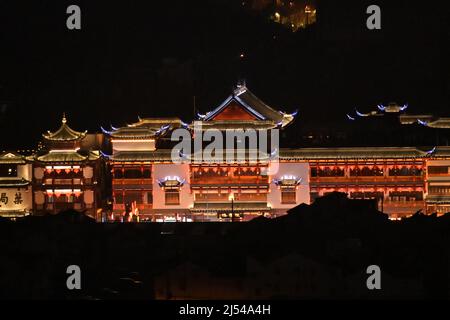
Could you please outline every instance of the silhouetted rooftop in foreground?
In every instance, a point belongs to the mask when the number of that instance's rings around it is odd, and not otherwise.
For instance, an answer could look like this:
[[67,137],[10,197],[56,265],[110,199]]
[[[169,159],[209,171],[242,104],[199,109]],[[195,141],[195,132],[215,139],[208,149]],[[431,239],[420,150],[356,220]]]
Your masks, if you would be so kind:
[[[417,214],[401,221],[390,221],[370,203],[346,199],[345,194],[333,193],[316,201],[313,205],[301,205],[289,211],[288,215],[274,219],[258,218],[248,223],[132,223],[94,224],[82,214],[69,212],[54,216],[30,217],[14,222],[0,221],[0,239],[3,255],[1,270],[0,284],[0,297],[45,298],[110,298],[130,297],[147,299],[168,297],[157,295],[158,290],[166,290],[165,281],[187,281],[187,290],[194,298],[206,294],[201,284],[203,280],[217,286],[210,294],[214,297],[232,293],[235,298],[255,298],[252,287],[259,284],[267,286],[262,297],[284,296],[290,298],[326,297],[357,298],[384,298],[431,297],[448,298],[448,234],[450,230],[450,214],[440,217]],[[363,278],[367,265],[378,264],[387,278],[383,291],[375,294],[365,291],[358,279]],[[70,264],[79,264],[86,278],[86,287],[81,293],[73,294],[65,290],[65,280],[59,275]],[[303,288],[302,272],[316,274],[310,277],[317,286],[317,290],[305,289],[302,294],[289,291],[288,283],[295,282]],[[270,280],[280,284],[279,292],[270,288]],[[185,270],[192,270],[196,270],[194,275]],[[172,298],[177,296],[174,290]]]

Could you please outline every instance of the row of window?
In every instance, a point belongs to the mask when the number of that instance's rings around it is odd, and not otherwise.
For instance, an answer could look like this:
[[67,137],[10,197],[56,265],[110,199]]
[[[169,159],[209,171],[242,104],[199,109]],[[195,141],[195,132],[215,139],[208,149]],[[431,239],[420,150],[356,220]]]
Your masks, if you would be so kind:
[[389,192],[389,200],[394,201],[423,201],[423,193],[419,191],[418,192],[412,191],[410,192]]
[[[120,193],[115,194],[115,204],[129,204],[134,202],[137,204],[141,204],[145,203],[149,204],[153,203],[152,194],[151,192],[147,192],[143,195],[139,192],[128,192],[124,194]],[[234,201],[267,201],[267,194],[261,193],[262,194],[252,193],[243,193],[235,195]],[[165,192],[165,205],[180,205],[180,191],[177,189],[167,189]],[[198,201],[229,201],[229,194],[196,194],[195,199]],[[286,204],[296,204],[296,192],[295,188],[287,188],[281,190],[281,203]],[[147,202],[143,202],[145,197],[147,198]]]
[[313,168],[315,167],[311,168],[311,176],[314,177],[342,177],[345,175],[345,171],[339,168],[332,168],[334,169],[328,168],[321,169],[319,168]]
[[115,196],[115,203],[118,204],[127,204],[135,202],[137,204],[144,204],[144,201],[146,201],[145,203],[150,205],[153,201],[153,197],[151,192],[146,192],[143,194],[140,192],[128,192],[124,194],[120,193],[116,193]]
[[[345,170],[340,168],[332,168],[328,167],[323,169],[313,167],[311,170],[311,177],[345,177]],[[371,168],[367,167],[363,167],[361,168],[354,168],[350,169],[349,173],[350,177],[367,176],[367,177],[376,176],[384,176],[384,171],[382,168],[378,167]],[[389,176],[422,176],[422,170],[417,168],[412,168],[402,167],[400,168],[390,168],[388,171]]]
[[[388,197],[389,200],[396,201],[404,200],[409,201],[423,201],[423,193],[419,191],[395,191],[393,192],[389,192]],[[379,200],[384,198],[384,192],[350,192],[350,198],[357,199],[379,199]]]
[[145,170],[137,169],[126,169],[123,171],[119,169],[115,169],[117,170],[114,170],[114,178],[119,179],[147,179],[151,178],[151,170],[149,169],[143,169]]
[[381,199],[384,197],[384,193],[382,192],[351,192],[350,194],[350,198],[357,199]]
[[[423,192],[419,191],[393,191],[388,193],[388,200],[395,201],[400,201],[404,200],[409,201],[423,201]],[[366,192],[362,191],[360,192],[350,192],[349,196],[353,199],[376,199],[380,200],[384,198],[384,193],[379,191],[377,192]],[[311,201],[314,202],[321,195],[317,192],[311,192],[310,195]],[[330,194],[332,192],[325,192],[324,195]]]
[[[125,170],[114,170],[114,178],[119,179],[140,179],[142,178],[147,179],[151,178],[151,169],[127,169]],[[311,177],[345,177],[345,170],[338,167],[328,167],[321,169],[322,168],[311,167]],[[396,168],[390,168],[388,172],[388,176],[422,176],[423,170],[415,167],[398,167]],[[350,169],[349,173],[351,177],[364,176],[383,176],[384,172],[383,168],[379,167],[370,168],[368,167]],[[207,171],[197,171],[193,172],[193,178],[212,177],[222,177],[229,176],[229,170],[212,168]],[[0,165],[0,176],[17,176],[17,167],[12,166]],[[257,176],[261,174],[259,169],[239,169],[233,174],[236,176]],[[427,168],[429,174],[449,174],[449,166],[431,166]]]
[[429,166],[428,169],[428,173],[431,174],[448,174],[449,172],[449,166]]
[[48,196],[47,197],[47,203],[71,203],[80,202],[80,198],[75,196],[76,195],[61,195],[57,197],[52,195]]
[[[229,196],[231,196],[227,193],[219,193],[221,194],[213,193],[203,193],[201,194],[195,194],[195,201],[203,201],[207,202],[211,201],[220,202],[225,202],[229,201]],[[260,201],[262,202],[267,201],[267,194],[265,193],[235,193],[234,196],[234,200],[237,201]]]
[[401,168],[397,168],[389,169],[389,176],[422,176],[423,171],[422,169],[414,168],[409,168],[403,167]]
[[[137,204],[142,204],[144,203],[151,204],[153,201],[151,192],[147,192],[143,195],[139,192],[128,192],[124,195],[119,193],[115,195],[115,204],[129,204],[134,202]],[[388,194],[389,199],[395,201],[403,200],[412,201],[423,201],[423,192],[419,191],[393,191]],[[295,188],[285,188],[281,190],[281,204],[297,204]],[[384,199],[384,192],[350,192],[350,198],[357,199]],[[165,205],[180,205],[180,191],[177,189],[169,189],[165,191]],[[228,194],[196,194],[195,201],[228,201]],[[267,201],[267,194],[243,194],[235,194],[235,201]],[[76,197],[72,195],[68,196],[55,197],[49,196],[48,203],[57,202],[72,202],[76,201]],[[429,194],[435,194],[450,195],[450,187],[430,187]],[[316,192],[311,192],[311,200],[313,201],[320,195]]]
[[[125,204],[127,205],[132,203],[141,204],[153,204],[153,196],[151,192],[146,192],[143,194],[140,192],[128,192],[124,194],[120,193],[116,193],[114,198],[116,204]],[[171,190],[165,190],[165,205],[178,205],[180,202],[179,190],[175,189]]]

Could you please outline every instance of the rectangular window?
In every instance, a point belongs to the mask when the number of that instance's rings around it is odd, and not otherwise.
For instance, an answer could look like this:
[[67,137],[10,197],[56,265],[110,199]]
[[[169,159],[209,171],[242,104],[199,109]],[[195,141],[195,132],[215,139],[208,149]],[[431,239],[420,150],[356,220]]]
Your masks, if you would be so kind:
[[239,201],[262,202],[266,202],[267,200],[267,194],[263,193],[240,193],[236,194],[235,195],[235,200]]
[[139,179],[143,177],[142,171],[139,169],[125,169],[124,178],[135,179]]
[[353,177],[357,176],[366,177],[379,176],[383,176],[384,173],[382,168],[380,167],[371,167],[373,168],[365,167],[356,167],[358,168],[354,168],[350,169],[350,176]]
[[147,204],[151,204],[153,203],[153,199],[152,192],[148,192],[146,193],[147,199]]
[[179,205],[180,203],[180,201],[179,190],[175,189],[170,189],[165,191],[165,204],[168,205]]
[[394,201],[423,201],[423,192],[419,191],[391,191],[393,192],[389,192],[389,200]]
[[151,170],[149,169],[144,169],[143,172],[143,178],[148,179],[152,178],[151,177]]
[[213,201],[220,202],[225,202],[229,201],[229,194],[227,193],[201,193],[203,194],[198,193],[196,194],[195,195],[195,201],[200,202],[209,202]]
[[115,203],[118,204],[123,204],[123,194],[121,193],[116,193],[115,196]]
[[449,173],[448,166],[431,166],[429,167],[428,168],[428,173],[431,174],[447,174]]
[[17,177],[17,165],[0,165],[0,177]]
[[130,204],[134,202],[136,202],[136,204],[142,204],[143,200],[142,193],[140,192],[126,192],[125,195],[124,200],[125,204]]
[[383,199],[384,197],[384,193],[382,192],[350,192],[350,198],[353,199]]
[[389,176],[420,176],[422,175],[422,171],[420,168],[414,167],[410,168],[403,166],[404,167],[400,167],[390,168],[388,172],[389,174]]
[[342,169],[338,167],[326,167],[322,168],[319,168],[317,171],[317,176],[320,177],[344,177],[345,175],[345,171]]
[[57,196],[55,200],[57,204],[58,203],[66,203],[70,202],[68,200],[68,196],[64,195],[66,194],[62,194],[58,196]]
[[117,179],[150,179],[151,177],[151,170],[148,168],[124,168],[124,170],[121,169],[123,168],[115,168],[114,171],[114,178]]
[[284,204],[296,204],[296,192],[295,188],[286,188],[281,190],[281,203]]

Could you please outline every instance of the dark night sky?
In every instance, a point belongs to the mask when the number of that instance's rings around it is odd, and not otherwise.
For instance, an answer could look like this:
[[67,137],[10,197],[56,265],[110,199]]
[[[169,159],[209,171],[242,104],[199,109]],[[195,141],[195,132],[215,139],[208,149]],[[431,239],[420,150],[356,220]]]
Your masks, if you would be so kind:
[[[201,112],[209,111],[224,99],[239,78],[245,78],[250,89],[273,107],[288,111],[299,108],[301,114],[295,126],[300,127],[328,126],[343,121],[346,113],[356,107],[367,112],[378,103],[410,103],[412,113],[422,112],[449,115],[450,81],[449,45],[450,35],[450,12],[444,1],[417,2],[413,1],[320,1],[318,11],[318,22],[313,28],[294,34],[262,17],[244,11],[232,1],[163,1],[158,6],[151,1],[21,1],[5,0],[0,3],[0,134],[2,138],[0,150],[33,146],[42,132],[58,127],[62,112],[68,112],[71,127],[99,131],[99,126],[120,125],[136,120],[137,116],[178,116],[189,122],[193,115],[193,95]],[[382,7],[382,31],[367,31],[365,8],[374,2]],[[82,8],[82,31],[66,30],[66,6],[77,3]],[[238,59],[241,52],[245,52],[245,59]]]

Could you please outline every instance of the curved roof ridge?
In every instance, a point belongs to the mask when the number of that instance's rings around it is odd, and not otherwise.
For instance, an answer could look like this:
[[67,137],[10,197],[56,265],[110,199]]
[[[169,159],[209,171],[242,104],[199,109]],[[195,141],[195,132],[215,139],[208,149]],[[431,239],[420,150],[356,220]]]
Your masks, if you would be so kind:
[[244,85],[239,85],[236,89],[233,90],[232,94],[225,99],[218,107],[202,116],[207,121],[213,120],[215,117],[233,101],[236,102],[245,108],[248,112],[257,117],[260,121],[269,120],[279,124],[284,127],[285,126],[293,121],[295,115],[287,114],[279,110],[276,110],[264,102],[253,93]]
[[72,141],[79,140],[83,139],[86,135],[87,131],[81,132],[76,131],[70,128],[67,124],[67,119],[65,113],[63,115],[61,127],[56,131],[54,132],[47,131],[49,132],[47,134],[43,134],[43,136],[46,140],[55,141]]

